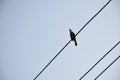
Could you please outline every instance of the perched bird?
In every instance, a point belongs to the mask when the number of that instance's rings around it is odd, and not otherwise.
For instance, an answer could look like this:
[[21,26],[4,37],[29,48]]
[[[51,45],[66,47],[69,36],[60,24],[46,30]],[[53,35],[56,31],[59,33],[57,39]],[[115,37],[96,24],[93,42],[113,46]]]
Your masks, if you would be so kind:
[[74,32],[70,29],[69,28],[70,36],[71,40],[75,42],[75,46],[77,46],[76,36],[75,36]]

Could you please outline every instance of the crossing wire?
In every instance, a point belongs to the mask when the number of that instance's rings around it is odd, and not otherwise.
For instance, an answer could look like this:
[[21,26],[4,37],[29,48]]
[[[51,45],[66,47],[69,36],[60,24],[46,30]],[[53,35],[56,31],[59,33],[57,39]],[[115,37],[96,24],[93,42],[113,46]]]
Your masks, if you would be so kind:
[[[56,57],[60,54],[71,41],[72,40],[68,41],[64,47],[55,55],[45,67],[41,70],[33,80],[36,80],[39,75],[49,66]],[[75,36],[76,36],[89,24],[101,11],[109,4],[111,0],[109,0],[97,13],[84,25],[78,32]]]
[[110,69],[111,64],[112,66],[114,62],[115,63],[120,57],[120,54],[116,59],[103,70],[94,80],[97,80],[109,67]]
[[101,61],[104,59],[102,58],[104,58],[116,47],[120,42],[120,41],[112,47],[105,55],[101,58],[89,69],[79,80],[83,79],[95,66]]

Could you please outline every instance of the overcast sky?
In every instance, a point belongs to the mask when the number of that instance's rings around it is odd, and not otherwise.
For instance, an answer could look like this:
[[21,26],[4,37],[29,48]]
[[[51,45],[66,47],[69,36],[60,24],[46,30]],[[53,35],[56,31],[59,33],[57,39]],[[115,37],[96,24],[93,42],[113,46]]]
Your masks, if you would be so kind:
[[[76,34],[86,22],[100,9],[106,4],[108,0],[0,0],[0,80],[33,80],[34,78],[43,68],[57,53],[70,39],[69,32],[70,27]],[[72,41],[63,51],[47,68],[36,80],[77,80],[94,64],[109,50],[120,40],[120,0],[112,0],[110,4],[91,22],[86,27],[81,33],[77,35],[76,39],[77,39],[78,46],[74,46]],[[92,80],[110,64],[120,53],[120,43],[114,50],[87,75],[82,80]],[[105,73],[98,78],[98,80],[120,80],[120,59],[114,63]]]

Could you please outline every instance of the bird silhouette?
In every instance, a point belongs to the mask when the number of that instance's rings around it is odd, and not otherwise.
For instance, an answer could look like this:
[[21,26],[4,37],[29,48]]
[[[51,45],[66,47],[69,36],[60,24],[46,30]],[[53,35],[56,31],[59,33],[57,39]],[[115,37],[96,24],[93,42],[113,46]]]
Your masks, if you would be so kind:
[[75,46],[77,46],[76,36],[75,36],[74,32],[70,29],[69,28],[70,36],[71,40],[75,42]]

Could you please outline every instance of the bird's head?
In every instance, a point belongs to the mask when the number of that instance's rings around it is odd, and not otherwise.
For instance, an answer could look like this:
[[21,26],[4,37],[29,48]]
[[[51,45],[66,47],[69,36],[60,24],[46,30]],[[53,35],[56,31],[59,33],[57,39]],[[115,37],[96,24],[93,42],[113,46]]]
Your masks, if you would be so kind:
[[72,32],[72,31],[69,27],[69,31]]

